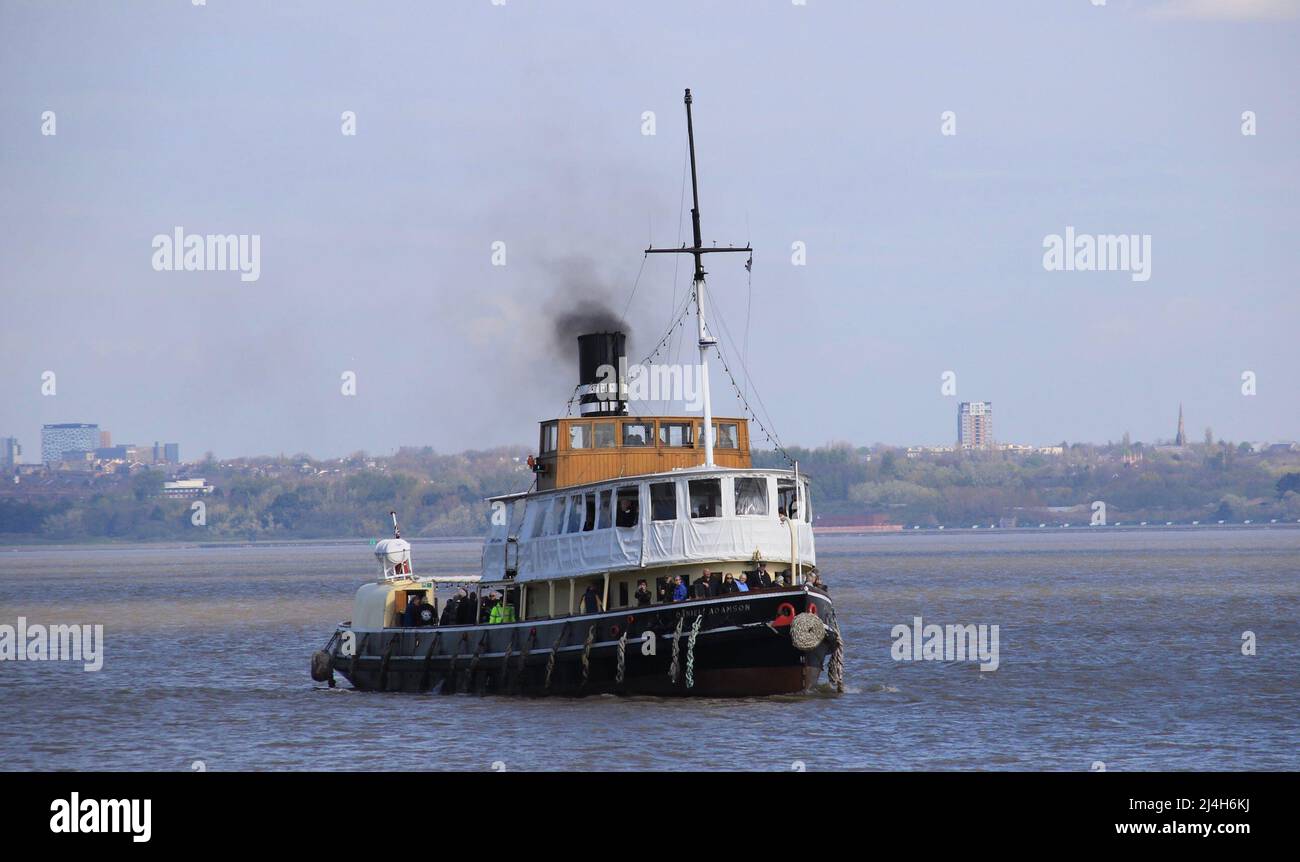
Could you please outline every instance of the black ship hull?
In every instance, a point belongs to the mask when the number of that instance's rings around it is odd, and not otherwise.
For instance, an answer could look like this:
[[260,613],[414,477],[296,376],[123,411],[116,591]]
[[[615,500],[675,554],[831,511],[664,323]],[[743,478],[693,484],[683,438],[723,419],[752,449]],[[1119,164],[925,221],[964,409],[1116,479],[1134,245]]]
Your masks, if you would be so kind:
[[359,690],[490,694],[533,696],[606,694],[733,697],[798,693],[816,686],[827,658],[840,643],[830,598],[817,590],[779,588],[698,600],[515,623],[389,629],[358,633],[342,627],[319,657],[331,685],[336,672]]

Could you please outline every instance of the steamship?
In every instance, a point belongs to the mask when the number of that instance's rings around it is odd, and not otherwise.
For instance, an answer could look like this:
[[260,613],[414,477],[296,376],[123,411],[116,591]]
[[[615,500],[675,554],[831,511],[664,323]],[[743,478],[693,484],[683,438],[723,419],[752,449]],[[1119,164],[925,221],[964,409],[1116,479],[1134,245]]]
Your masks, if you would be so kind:
[[702,415],[634,415],[629,412],[624,333],[598,332],[578,336],[577,413],[541,422],[538,452],[528,460],[536,478],[530,491],[491,498],[491,526],[476,575],[427,577],[419,575],[394,517],[394,537],[376,543],[377,577],[357,590],[352,619],[338,625],[325,647],[312,656],[311,677],[334,687],[337,673],[359,690],[540,695],[760,696],[803,692],[819,684],[824,669],[831,684],[842,689],[842,641],[832,602],[817,575],[808,478],[797,469],[756,469],[752,463],[747,419],[714,417],[709,392],[709,355],[717,345],[707,320],[704,254],[752,250],[702,244],[690,90],[685,95],[693,200],[693,245],[645,251],[694,256],[693,298],[702,380]]

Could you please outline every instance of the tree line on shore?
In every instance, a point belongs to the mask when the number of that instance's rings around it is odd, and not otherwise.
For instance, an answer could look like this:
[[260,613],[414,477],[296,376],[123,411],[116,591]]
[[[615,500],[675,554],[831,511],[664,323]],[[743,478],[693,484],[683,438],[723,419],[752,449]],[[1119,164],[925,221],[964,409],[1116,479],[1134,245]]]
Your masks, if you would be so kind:
[[[162,497],[163,472],[146,470],[128,476],[66,482],[51,493],[32,495],[10,488],[0,495],[0,539],[74,541],[115,539],[193,541],[381,537],[390,531],[388,511],[398,510],[407,537],[477,536],[486,532],[490,512],[484,497],[528,489],[533,481],[523,446],[443,455],[428,449],[404,449],[392,457],[370,457],[361,452],[342,460],[317,461],[305,456],[203,462],[187,466],[187,474],[206,478],[215,491],[197,499]],[[1253,454],[1248,447],[1219,443],[1172,449],[1123,444],[1067,446],[1064,456],[965,452],[910,455],[904,449],[833,444],[812,449],[792,448],[787,452],[812,479],[814,516],[865,516],[905,525],[1077,521],[1097,500],[1105,501],[1109,522],[1300,520],[1300,453]],[[788,467],[786,459],[775,452],[755,452],[755,466]]]

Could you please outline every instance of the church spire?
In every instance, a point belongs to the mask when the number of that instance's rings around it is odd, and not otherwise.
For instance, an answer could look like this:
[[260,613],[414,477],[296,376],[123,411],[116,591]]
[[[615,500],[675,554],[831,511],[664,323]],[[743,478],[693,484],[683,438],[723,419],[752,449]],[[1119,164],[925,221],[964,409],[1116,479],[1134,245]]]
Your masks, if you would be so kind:
[[1182,447],[1187,445],[1187,440],[1185,432],[1183,410],[1183,406],[1180,401],[1179,410],[1178,425],[1177,434],[1174,442],[1176,446]]

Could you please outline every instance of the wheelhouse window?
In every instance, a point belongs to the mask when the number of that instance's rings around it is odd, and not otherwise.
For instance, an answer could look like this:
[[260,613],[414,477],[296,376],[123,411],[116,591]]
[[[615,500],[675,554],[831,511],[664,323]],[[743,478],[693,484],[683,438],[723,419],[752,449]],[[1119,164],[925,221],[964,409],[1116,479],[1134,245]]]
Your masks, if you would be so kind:
[[593,435],[595,448],[615,448],[617,445],[616,424],[613,422],[595,422],[593,428]]
[[575,423],[568,426],[569,440],[569,448],[573,450],[578,450],[591,448],[592,444],[591,436],[592,432],[592,427],[590,423]]
[[599,493],[599,514],[596,529],[604,529],[612,526],[612,498],[613,494],[612,490],[604,490]]
[[628,486],[617,489],[617,504],[615,519],[616,526],[623,528],[635,528],[639,522],[639,494],[637,486]]
[[689,423],[680,423],[660,422],[659,427],[659,441],[661,445],[672,447],[693,447],[693,426]]
[[653,445],[653,423],[623,422],[622,427],[622,445],[626,447],[644,447]]
[[544,454],[556,451],[558,444],[558,423],[551,422],[541,426],[540,452]]
[[735,502],[736,515],[752,515],[765,516],[769,513],[768,484],[766,478],[754,477],[738,477],[734,479]]
[[690,480],[688,484],[690,503],[691,518],[710,518],[719,517],[721,513],[721,478]]
[[714,423],[714,430],[715,437],[714,442],[715,448],[732,449],[739,448],[738,427],[737,423]]
[[667,521],[676,520],[677,514],[676,482],[662,482],[650,484],[651,516],[652,521]]

